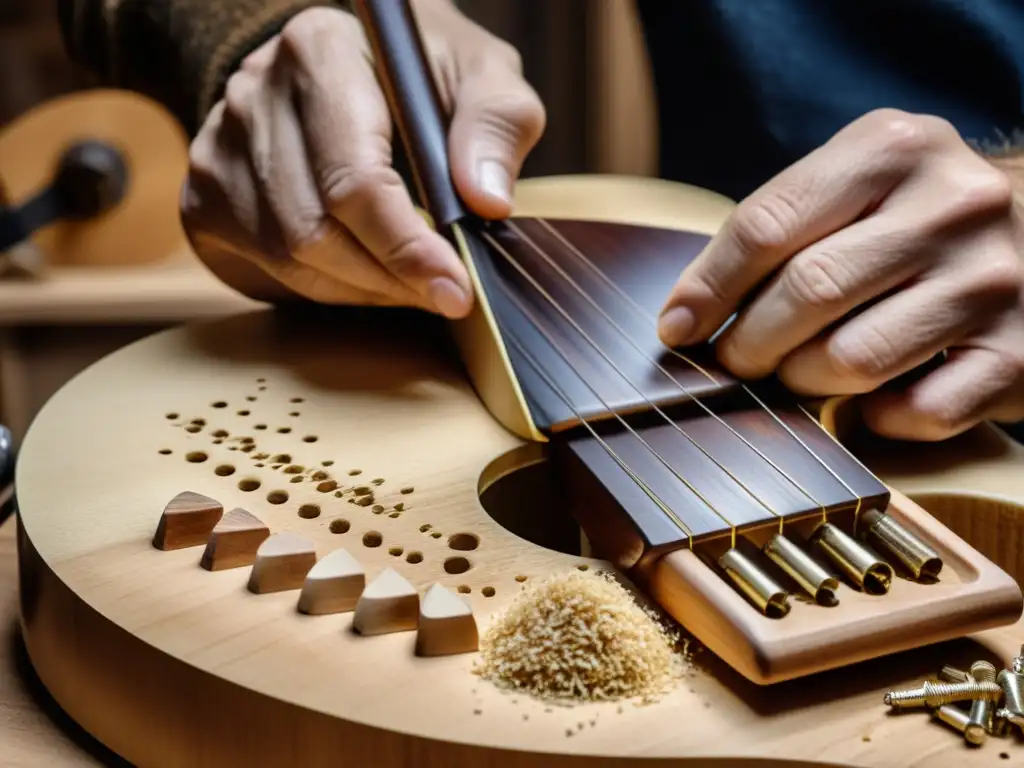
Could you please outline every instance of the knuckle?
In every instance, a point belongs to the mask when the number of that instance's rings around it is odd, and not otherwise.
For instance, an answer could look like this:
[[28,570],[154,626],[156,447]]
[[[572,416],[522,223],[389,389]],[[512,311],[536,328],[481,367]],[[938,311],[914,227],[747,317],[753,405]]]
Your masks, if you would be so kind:
[[545,128],[547,119],[544,107],[537,95],[524,83],[522,88],[499,93],[492,93],[485,97],[479,105],[481,120],[486,127],[502,138],[517,143],[521,141],[532,143],[541,136]]
[[1014,251],[1004,251],[982,260],[975,266],[969,279],[965,281],[967,289],[973,294],[994,299],[1014,300],[1024,288],[1024,267]]
[[253,92],[255,87],[255,80],[250,72],[239,70],[230,76],[225,85],[223,98],[225,115],[242,124],[246,124],[251,113]]
[[892,108],[882,108],[871,112],[865,117],[865,121],[884,150],[891,154],[903,156],[916,156],[921,154],[956,134],[955,128],[947,121],[935,116],[914,114]]
[[867,391],[884,382],[886,374],[895,362],[896,356],[893,344],[885,333],[879,329],[869,326],[858,330],[857,334],[836,334],[829,341],[826,348],[826,353],[829,364],[838,375],[863,391]]
[[1009,212],[1013,204],[1013,187],[1007,175],[986,163],[976,166],[972,163],[970,168],[960,167],[951,173],[949,181],[952,191],[949,197],[951,208],[962,215]]
[[401,178],[392,167],[379,165],[357,166],[347,164],[326,166],[317,170],[317,181],[332,211],[344,218],[347,210],[354,206],[362,205],[386,189],[403,186]]
[[289,60],[310,65],[315,59],[339,50],[353,51],[354,44],[347,36],[358,29],[358,24],[351,14],[337,8],[314,6],[301,11],[287,21],[279,34],[279,52]]
[[845,292],[841,278],[840,258],[828,252],[812,252],[795,259],[783,269],[780,279],[784,290],[797,306],[805,306],[813,308],[828,308],[843,301]]
[[747,253],[774,252],[786,246],[797,229],[799,218],[796,205],[785,192],[778,191],[749,199],[738,206],[733,215],[730,230],[731,236],[742,251]]

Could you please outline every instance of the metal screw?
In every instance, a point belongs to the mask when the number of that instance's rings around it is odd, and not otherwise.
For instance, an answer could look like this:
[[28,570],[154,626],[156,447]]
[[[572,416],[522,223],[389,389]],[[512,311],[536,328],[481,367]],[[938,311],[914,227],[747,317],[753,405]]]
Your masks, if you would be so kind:
[[[1005,695],[1005,708],[1013,717],[1006,718],[1023,729],[1021,722],[1024,718],[1024,658],[1017,656],[1013,661],[1009,670],[1003,670],[999,672],[997,679]],[[1021,652],[1024,654],[1024,647]]]
[[[992,715],[996,702],[986,699],[973,700],[970,710],[969,718],[971,723],[979,725],[986,731],[991,732],[992,728]],[[980,660],[974,662],[970,668],[970,676],[979,683],[987,682],[996,683],[996,669],[989,661]]]
[[970,681],[962,683],[933,683],[927,680],[920,688],[900,691],[890,691],[884,695],[884,704],[893,707],[936,707],[956,701],[985,699],[998,700],[1003,694],[1002,688],[996,682],[986,682]]
[[948,665],[944,665],[938,676],[939,680],[950,683],[960,683],[967,682],[971,679],[968,673],[955,667]]
[[1007,728],[1007,723],[1015,725],[1024,731],[1024,716],[1019,715],[1011,712],[1005,708],[1000,708],[995,711],[993,719],[1002,721],[1002,725],[1004,732]]
[[933,710],[932,714],[934,718],[949,725],[962,733],[966,742],[973,745],[980,745],[985,741],[986,737],[985,729],[977,723],[972,722],[970,716],[962,710],[950,705],[946,705]]

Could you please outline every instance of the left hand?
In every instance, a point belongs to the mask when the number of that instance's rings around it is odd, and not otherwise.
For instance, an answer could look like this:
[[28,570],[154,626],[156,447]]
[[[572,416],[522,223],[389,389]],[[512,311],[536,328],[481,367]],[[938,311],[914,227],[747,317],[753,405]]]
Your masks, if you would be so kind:
[[[680,277],[662,311],[659,331],[664,344],[676,346],[706,341],[743,303],[744,308],[717,342],[717,354],[724,367],[745,380],[775,373],[795,393],[814,396],[864,394],[862,412],[869,427],[880,434],[901,439],[941,440],[961,432],[983,420],[1014,421],[1024,418],[1024,223],[1009,176],[965,144],[954,128],[939,118],[880,109],[856,121],[742,201],[708,246]],[[898,392],[881,386],[946,349],[948,357],[940,367]]]

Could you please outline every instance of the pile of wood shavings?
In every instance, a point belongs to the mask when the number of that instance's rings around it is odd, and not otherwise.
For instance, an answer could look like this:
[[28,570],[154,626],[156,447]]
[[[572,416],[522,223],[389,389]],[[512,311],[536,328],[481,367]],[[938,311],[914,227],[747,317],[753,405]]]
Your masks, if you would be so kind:
[[638,604],[632,594],[608,574],[572,571],[556,574],[523,589],[505,611],[496,616],[480,640],[480,662],[474,672],[499,687],[524,692],[544,700],[564,704],[641,698],[647,704],[670,690],[682,677],[689,663],[685,642],[680,646],[678,634],[668,630],[654,612]]

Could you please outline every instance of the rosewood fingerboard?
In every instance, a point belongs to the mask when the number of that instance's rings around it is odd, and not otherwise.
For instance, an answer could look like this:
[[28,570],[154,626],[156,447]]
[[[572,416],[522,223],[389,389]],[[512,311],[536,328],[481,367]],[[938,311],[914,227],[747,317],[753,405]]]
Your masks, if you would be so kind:
[[[766,386],[743,385],[718,367],[707,344],[677,356],[657,338],[655,316],[683,268],[700,252],[709,238],[696,233],[601,222],[514,218],[507,222],[484,225],[477,231],[482,247],[472,249],[484,287],[536,425],[554,437],[572,478],[578,479],[580,469],[624,510],[637,547],[645,552],[664,551],[694,539],[812,513],[853,508],[858,502],[885,507],[887,490],[789,398],[766,409],[750,392],[767,402]],[[601,441],[579,425],[582,418],[601,432]],[[645,491],[619,464],[624,463],[648,486]]]

